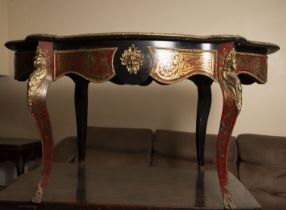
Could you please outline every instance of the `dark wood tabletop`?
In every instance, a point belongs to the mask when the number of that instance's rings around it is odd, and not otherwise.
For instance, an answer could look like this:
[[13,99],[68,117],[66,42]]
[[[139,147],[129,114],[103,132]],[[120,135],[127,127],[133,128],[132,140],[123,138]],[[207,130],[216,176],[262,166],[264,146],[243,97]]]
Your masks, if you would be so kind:
[[[55,163],[49,183],[43,198],[43,202],[39,204],[31,203],[31,198],[37,186],[40,175],[40,168],[22,176],[13,184],[0,192],[0,209],[14,209],[18,207],[30,209],[110,209],[147,209],[145,210],[162,209],[176,210],[183,209],[224,209],[224,205],[221,199],[221,194],[217,177],[216,171],[203,170],[197,171],[186,169],[177,169],[153,167],[139,168],[134,167],[124,168],[113,168],[94,166],[82,166],[77,168],[77,164],[63,164]],[[229,188],[232,194],[234,203],[237,209],[261,209],[260,206],[253,197],[239,181],[231,174],[229,174]]]
[[253,41],[251,41],[241,36],[237,35],[227,35],[229,34],[221,35],[211,35],[203,36],[182,34],[170,33],[150,33],[146,32],[142,33],[138,32],[117,32],[113,33],[108,33],[86,34],[64,36],[60,36],[48,34],[35,34],[29,35],[23,40],[16,40],[10,41],[5,44],[9,49],[16,50],[31,48],[32,46],[36,46],[38,41],[66,42],[69,43],[81,43],[87,41],[97,41],[112,40],[116,41],[121,40],[152,40],[177,41],[198,42],[196,43],[206,42],[210,43],[227,42],[234,42],[238,46],[245,48],[257,48],[263,51],[268,54],[273,53],[280,49],[278,45],[272,43]]
[[13,161],[15,164],[17,171],[17,175],[20,175],[24,173],[25,163],[28,160],[32,160],[36,158],[37,157],[41,157],[41,141],[38,139],[15,138],[5,137],[0,137],[0,160],[1,162],[8,161]]
[[17,150],[21,150],[33,147],[41,147],[41,143],[39,139],[33,139],[19,138],[1,137],[0,138],[0,149],[2,150],[6,149]]

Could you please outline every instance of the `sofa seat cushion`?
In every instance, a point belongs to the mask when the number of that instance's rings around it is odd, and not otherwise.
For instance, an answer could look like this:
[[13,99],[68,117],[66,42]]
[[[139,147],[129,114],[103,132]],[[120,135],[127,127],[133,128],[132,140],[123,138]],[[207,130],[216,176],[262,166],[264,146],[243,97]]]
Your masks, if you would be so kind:
[[239,179],[252,193],[266,210],[275,209],[286,209],[286,141],[286,137],[279,137],[260,135],[248,134],[238,135],[238,148],[240,161],[239,166]]
[[99,150],[112,151],[116,152],[139,153],[143,153],[150,152],[151,150],[153,138],[153,133],[151,129],[127,128],[120,128],[98,127],[88,127],[87,140],[87,148],[91,148]]
[[95,167],[98,165],[103,165],[109,167],[120,167],[124,166],[135,167],[147,167],[150,165],[149,158],[149,154],[147,153],[129,153],[117,152],[100,150],[92,149],[88,148],[86,151],[86,159],[85,161],[86,165]]
[[[167,167],[176,168],[187,168],[192,170],[196,170],[198,169],[198,165],[197,162],[193,161],[186,160],[178,158],[168,157],[162,157],[161,155],[155,154],[153,156],[153,160],[152,165],[155,166],[164,167],[169,168]],[[216,164],[210,163],[205,163],[204,168],[208,170],[217,170]],[[233,164],[229,164],[228,169],[233,174],[237,176],[237,167]]]
[[255,191],[251,191],[251,192],[253,195],[262,206],[263,208],[263,210],[285,210],[286,202],[285,197],[281,197],[277,195],[272,195],[266,192],[260,192],[262,191],[257,192]]
[[[178,167],[187,168],[197,167],[196,144],[196,140],[195,133],[165,130],[157,130],[155,133],[153,151],[152,162],[152,166]],[[216,148],[217,136],[213,135],[207,134],[205,142],[205,167],[209,169],[216,169]],[[237,175],[237,151],[236,142],[233,136],[230,141],[228,153],[228,169],[235,175]]]
[[[124,128],[93,127],[89,126],[87,130],[86,157],[86,164],[96,165],[119,166],[125,165],[132,166],[136,165],[141,166],[149,166],[151,159],[151,153],[153,141],[153,131],[150,129]],[[64,139],[56,146],[55,153],[55,161],[60,162],[69,162],[74,159],[76,159],[77,149],[77,137],[69,137]]]
[[71,137],[67,137],[62,140],[55,146],[54,153],[54,161],[57,162],[73,162],[75,159],[77,151],[77,148],[76,137],[72,136]]

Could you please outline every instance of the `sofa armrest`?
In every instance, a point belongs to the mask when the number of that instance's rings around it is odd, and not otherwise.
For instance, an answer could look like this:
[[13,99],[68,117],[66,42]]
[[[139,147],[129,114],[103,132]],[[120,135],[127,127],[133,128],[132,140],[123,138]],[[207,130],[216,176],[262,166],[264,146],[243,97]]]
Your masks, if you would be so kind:
[[66,163],[74,162],[77,152],[77,141],[76,137],[69,137],[65,138],[56,145],[55,148],[54,161],[57,162],[68,162]]
[[286,210],[286,164],[285,166],[286,158],[286,137],[273,136],[250,134],[242,134],[244,135],[239,135],[237,139],[239,156],[239,179],[255,197],[265,210]]

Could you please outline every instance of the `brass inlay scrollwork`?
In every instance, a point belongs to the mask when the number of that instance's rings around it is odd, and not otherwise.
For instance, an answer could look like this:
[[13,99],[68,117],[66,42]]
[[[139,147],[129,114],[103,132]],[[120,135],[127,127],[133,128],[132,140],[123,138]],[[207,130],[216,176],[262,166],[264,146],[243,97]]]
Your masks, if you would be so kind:
[[236,53],[233,49],[231,52],[226,55],[225,54],[225,58],[224,63],[222,69],[222,75],[223,81],[226,87],[230,92],[233,100],[234,101],[237,113],[239,113],[241,111],[242,103],[242,89],[240,81],[237,75],[237,64]]
[[170,83],[184,78],[191,75],[196,72],[199,74],[204,74],[212,78],[213,78],[215,69],[216,55],[216,51],[200,50],[179,49],[169,48],[159,48],[149,47],[152,55],[153,61],[153,68],[151,72],[152,76],[156,78],[157,80]]
[[32,73],[29,79],[28,84],[28,93],[27,97],[28,103],[29,108],[31,108],[33,102],[33,98],[37,95],[43,79],[47,76],[49,69],[49,58],[48,53],[46,50],[42,50],[42,49],[38,47],[34,61],[34,66],[36,70]]
[[126,66],[127,69],[130,74],[137,74],[140,68],[143,64],[144,58],[144,54],[140,51],[142,50],[137,49],[133,43],[127,50],[124,50],[123,54],[122,54],[120,59],[122,65]]

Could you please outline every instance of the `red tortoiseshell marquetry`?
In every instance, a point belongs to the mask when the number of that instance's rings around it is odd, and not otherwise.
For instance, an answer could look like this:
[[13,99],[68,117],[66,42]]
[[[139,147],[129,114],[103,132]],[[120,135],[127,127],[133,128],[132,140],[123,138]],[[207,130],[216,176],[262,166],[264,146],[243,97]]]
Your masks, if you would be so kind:
[[33,202],[37,203],[41,202],[43,192],[46,187],[48,183],[48,179],[51,172],[51,167],[53,159],[53,138],[51,124],[50,120],[46,101],[46,97],[48,88],[52,81],[53,57],[53,43],[49,42],[40,41],[39,43],[34,61],[34,66],[35,70],[33,72],[30,76],[28,84],[27,96],[27,100],[29,109],[35,120],[37,125],[40,132],[42,145],[42,173],[38,187],[36,192],[32,200]]
[[218,135],[217,140],[217,170],[219,178],[220,186],[224,199],[224,204],[225,208],[235,208],[230,192],[228,191],[227,174],[227,166],[228,146],[229,142],[236,120],[241,108],[241,85],[239,80],[237,76],[235,59],[236,53],[235,54],[233,43],[224,43],[219,46],[218,57],[218,81],[220,85],[222,91],[223,97],[223,109],[221,117],[220,126]]
[[250,53],[241,53],[237,52],[236,54],[237,64],[237,70],[238,74],[247,74],[255,78],[260,83],[266,83],[267,79],[267,56],[265,55]]
[[82,76],[90,81],[98,82],[102,82],[107,81],[112,78],[115,74],[113,66],[113,58],[117,48],[98,48],[96,49],[89,49],[71,50],[55,51],[54,55],[55,59],[54,76],[54,80],[65,74],[72,73],[78,74]]

